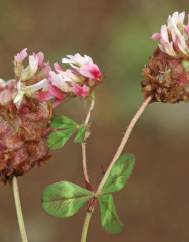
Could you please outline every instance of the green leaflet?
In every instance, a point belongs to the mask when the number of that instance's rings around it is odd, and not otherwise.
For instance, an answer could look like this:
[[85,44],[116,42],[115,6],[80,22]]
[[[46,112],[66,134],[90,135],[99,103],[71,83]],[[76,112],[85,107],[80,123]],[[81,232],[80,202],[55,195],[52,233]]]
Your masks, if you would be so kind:
[[108,194],[100,196],[99,200],[100,206],[101,220],[101,224],[102,226],[105,230],[114,234],[116,234],[120,233],[123,229],[124,225],[121,222],[117,214],[115,206],[113,199],[113,196]]
[[65,129],[72,128],[77,126],[77,123],[71,119],[63,115],[59,116],[54,116],[52,119],[51,124],[52,128],[56,128],[54,129],[58,128]]
[[84,141],[86,129],[84,126],[82,126],[79,128],[74,140],[75,143],[82,143]]
[[86,204],[94,195],[93,193],[77,185],[67,181],[61,181],[50,185],[45,189],[43,193],[42,200],[43,209],[50,215],[57,217],[63,218],[70,217],[77,213],[82,206]]
[[129,178],[132,173],[135,163],[135,159],[133,155],[131,154],[124,154],[118,159],[112,168],[109,176],[103,188],[102,193],[110,193],[119,191],[124,188],[125,185]]
[[[70,138],[74,132],[77,127],[77,123],[69,118],[65,116],[61,115],[61,116],[54,116],[51,122],[51,127],[54,129],[58,129],[56,130],[51,132],[49,136],[48,137],[48,145],[50,149],[57,149],[62,148],[65,144]],[[58,130],[59,129],[61,130]]]
[[55,131],[51,133],[50,134],[48,137],[48,147],[51,149],[58,149],[63,147],[68,140],[69,140],[72,135],[74,131],[74,129],[66,129],[68,130],[59,131]]

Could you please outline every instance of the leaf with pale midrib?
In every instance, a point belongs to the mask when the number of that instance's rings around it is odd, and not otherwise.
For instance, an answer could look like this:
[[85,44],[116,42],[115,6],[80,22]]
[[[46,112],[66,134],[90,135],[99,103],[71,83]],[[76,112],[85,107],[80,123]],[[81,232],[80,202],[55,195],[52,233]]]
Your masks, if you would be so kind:
[[123,189],[130,176],[132,173],[135,163],[135,159],[133,155],[131,154],[124,154],[118,159],[112,168],[109,176],[103,188],[102,193],[110,193],[119,191]]
[[75,121],[66,116],[62,115],[60,116],[54,116],[52,119],[51,124],[52,128],[56,128],[54,129],[58,128],[65,129],[73,127],[74,127],[78,124]]
[[74,131],[74,129],[66,129],[68,130],[57,131],[51,132],[49,136],[48,137],[48,147],[51,149],[57,149],[61,148],[65,145],[72,135]]
[[81,207],[87,203],[94,195],[93,193],[77,185],[67,181],[60,181],[62,182],[58,182],[51,185],[46,188],[43,194],[42,203],[44,210],[49,214],[53,216],[63,218],[70,217],[77,213]]
[[117,214],[117,213],[113,199],[113,196],[111,195],[105,194],[107,195],[101,195],[99,199],[100,206],[101,220],[101,224],[102,226],[105,230],[114,234],[116,234],[120,233],[123,229],[124,225],[121,222]]

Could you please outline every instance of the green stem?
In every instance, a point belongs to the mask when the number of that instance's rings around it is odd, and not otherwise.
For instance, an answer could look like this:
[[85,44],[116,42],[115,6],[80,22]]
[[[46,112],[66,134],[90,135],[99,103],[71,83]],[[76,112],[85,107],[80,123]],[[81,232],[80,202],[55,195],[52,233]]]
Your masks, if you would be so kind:
[[90,223],[92,216],[94,210],[89,212],[87,212],[86,215],[84,222],[82,231],[81,242],[87,242],[87,236]]
[[20,232],[21,237],[22,241],[23,242],[28,242],[25,226],[23,217],[21,205],[19,191],[18,182],[16,177],[13,177],[12,184],[12,186],[14,198],[15,205],[17,216]]

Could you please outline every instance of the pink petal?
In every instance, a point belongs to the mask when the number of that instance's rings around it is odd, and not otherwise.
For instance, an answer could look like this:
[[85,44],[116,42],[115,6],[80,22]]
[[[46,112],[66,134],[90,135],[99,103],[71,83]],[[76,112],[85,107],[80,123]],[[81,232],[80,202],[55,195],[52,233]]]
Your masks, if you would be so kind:
[[161,38],[161,34],[159,33],[154,33],[151,38],[154,40],[160,40]]
[[99,68],[96,64],[92,64],[88,63],[84,65],[80,68],[79,73],[84,76],[91,79],[100,80],[102,76],[101,72]]
[[15,57],[14,56],[15,61],[20,62],[21,62],[28,56],[27,52],[27,48],[26,48],[22,50],[18,53],[17,53]]
[[60,90],[60,89],[55,86],[51,85],[51,87],[50,85],[48,90],[51,95],[56,98],[61,100],[62,99],[65,97],[65,93]]
[[38,60],[38,65],[39,67],[43,66],[44,58],[44,53],[40,51],[40,52],[37,53],[36,56]]
[[73,88],[72,90],[75,95],[81,97],[87,97],[89,95],[90,89],[90,88],[85,85],[83,86],[77,85],[79,84],[75,84],[74,83]]
[[44,101],[48,101],[54,97],[51,95],[52,94],[48,92],[50,91],[38,91],[40,92],[36,93],[36,97],[38,100],[43,102]]
[[48,91],[39,91],[36,95],[37,99],[41,101],[47,101],[53,98],[59,99],[60,100],[64,99],[65,95],[65,93],[63,92],[55,86],[51,86],[53,85],[49,86]]
[[55,99],[55,101],[53,103],[53,108],[54,108],[60,105],[64,99],[64,98],[60,99]]
[[48,77],[50,70],[51,72],[51,67],[47,64],[45,64],[42,70],[43,73],[45,77]]
[[62,68],[58,62],[57,61],[54,65],[55,70],[58,72],[62,72],[63,71]]

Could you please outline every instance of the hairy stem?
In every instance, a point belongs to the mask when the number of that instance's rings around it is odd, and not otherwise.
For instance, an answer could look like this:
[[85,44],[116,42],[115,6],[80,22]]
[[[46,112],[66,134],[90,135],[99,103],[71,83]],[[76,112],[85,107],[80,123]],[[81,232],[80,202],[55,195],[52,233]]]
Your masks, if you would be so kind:
[[12,184],[12,186],[14,198],[15,205],[17,216],[20,232],[21,237],[22,241],[23,242],[28,242],[25,226],[23,217],[21,205],[19,191],[18,182],[16,177],[13,177]]
[[84,222],[82,231],[81,242],[87,242],[87,236],[90,223],[92,216],[94,210],[90,211],[91,212],[87,211]]
[[106,172],[100,183],[96,193],[97,195],[101,194],[103,188],[108,178],[110,173],[113,166],[116,162],[120,156],[127,142],[134,127],[137,122],[145,110],[148,105],[151,101],[152,100],[152,96],[149,96],[142,104],[130,122],[127,128],[120,144]]
[[86,118],[84,122],[84,127],[86,128],[85,137],[84,135],[84,140],[81,145],[82,149],[82,158],[83,170],[84,178],[86,182],[86,183],[90,184],[90,181],[87,167],[87,163],[86,148],[86,142],[88,135],[87,129],[88,127],[91,116],[91,114],[94,108],[95,104],[95,97],[93,93],[91,97],[92,98],[90,106],[86,116]]

